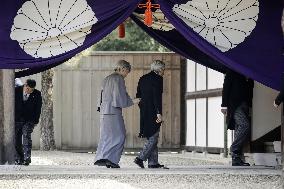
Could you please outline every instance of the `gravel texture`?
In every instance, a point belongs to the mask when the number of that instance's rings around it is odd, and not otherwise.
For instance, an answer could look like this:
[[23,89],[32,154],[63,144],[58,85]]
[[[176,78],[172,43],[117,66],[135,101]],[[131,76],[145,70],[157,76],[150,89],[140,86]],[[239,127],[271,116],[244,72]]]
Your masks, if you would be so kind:
[[[95,156],[95,153],[90,152],[88,153],[75,153],[59,151],[48,152],[40,151],[32,151],[32,161],[31,165],[93,165]],[[224,165],[229,163],[228,159],[219,158],[221,157],[208,154],[206,158],[203,154],[193,154],[189,153],[183,154],[164,152],[159,155],[159,161],[163,164],[170,166],[172,165],[177,166],[183,166],[206,165]],[[119,165],[122,167],[134,166],[133,161],[135,157],[134,153],[126,152],[127,155],[123,155]]]
[[0,189],[21,188],[27,189],[30,188],[40,189],[47,188],[62,188],[71,189],[75,188],[90,189],[168,189],[227,189],[275,189],[281,188],[281,172],[272,168],[264,168],[258,167],[246,169],[239,168],[235,169],[228,166],[229,160],[221,158],[218,156],[209,155],[205,156],[201,154],[194,155],[190,153],[178,154],[164,153],[160,154],[160,162],[170,167],[170,170],[162,170],[138,169],[133,163],[134,155],[123,155],[120,164],[122,168],[118,170],[93,166],[93,163],[95,154],[89,153],[76,153],[55,151],[53,152],[47,152],[33,151],[32,156],[32,165],[27,167],[19,166],[0,166]]

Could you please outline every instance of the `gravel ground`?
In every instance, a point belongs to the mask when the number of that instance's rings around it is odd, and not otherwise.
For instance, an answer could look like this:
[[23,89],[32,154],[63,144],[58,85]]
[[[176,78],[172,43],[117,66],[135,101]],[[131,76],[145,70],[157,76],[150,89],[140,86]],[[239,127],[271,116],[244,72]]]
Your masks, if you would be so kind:
[[211,175],[204,175],[200,176],[194,175],[154,175],[136,176],[138,175],[121,176],[113,175],[112,177],[100,176],[88,178],[88,176],[73,178],[67,178],[63,176],[58,176],[57,178],[39,177],[27,178],[23,179],[18,178],[17,180],[6,177],[2,178],[0,186],[1,189],[14,188],[28,189],[32,188],[36,189],[49,188],[58,188],[75,189],[80,188],[84,189],[88,188],[99,189],[160,189],[280,189],[281,185],[278,177],[272,176],[245,176],[247,177],[221,175],[217,176]]
[[[159,171],[152,171],[148,169],[142,170],[135,167],[133,163],[134,155],[123,155],[120,164],[122,169],[118,170],[103,168],[96,168],[93,164],[95,154],[87,153],[75,153],[55,151],[53,152],[45,152],[33,151],[32,158],[32,165],[28,167],[18,168],[25,170],[37,170],[43,168],[49,170],[50,168],[50,173],[42,175],[36,173],[23,175],[19,171],[11,175],[0,174],[0,189],[21,188],[25,189],[32,188],[38,189],[51,188],[78,189],[76,188],[91,189],[159,189],[226,189],[281,189],[280,174],[275,174],[275,170],[271,169],[274,174],[269,174],[270,168],[265,173],[262,168],[253,172],[246,169],[240,169],[233,175],[229,169],[222,172],[214,169],[214,167],[227,165],[229,161],[218,156],[207,155],[205,158],[203,155],[193,155],[189,153],[183,154],[176,154],[164,153],[160,154],[160,162],[170,167],[178,167],[186,171],[169,171],[165,170]],[[74,167],[74,169],[83,170],[77,174],[55,174],[59,167]],[[210,167],[202,169],[193,168],[200,166]],[[90,170],[96,170],[95,174],[88,174]]]
[[[48,152],[36,151],[32,151],[32,161],[31,165],[93,165],[95,156],[95,153],[75,153],[58,151]],[[160,154],[159,155],[159,159],[160,163],[169,166],[183,166],[206,165],[224,165],[229,163],[228,159],[219,158],[219,156],[209,155],[206,157],[201,154],[192,155],[191,153],[181,154],[165,152]],[[120,162],[120,166],[122,167],[135,166],[133,162],[135,155],[132,154],[128,155],[123,155]]]

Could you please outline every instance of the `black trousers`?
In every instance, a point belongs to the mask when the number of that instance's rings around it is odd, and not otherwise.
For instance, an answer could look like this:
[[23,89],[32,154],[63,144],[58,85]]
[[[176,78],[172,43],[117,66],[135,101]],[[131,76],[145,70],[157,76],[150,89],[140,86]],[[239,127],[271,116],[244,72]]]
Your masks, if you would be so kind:
[[138,158],[142,159],[144,161],[148,160],[148,165],[157,165],[158,163],[158,147],[157,147],[159,136],[159,131],[152,136],[148,138],[147,137],[147,141],[144,146],[142,150],[141,150],[139,155]]
[[233,117],[235,124],[234,140],[231,146],[232,157],[237,156],[242,156],[243,154],[242,150],[243,146],[250,136],[250,129],[249,108],[247,104],[246,103],[242,103],[236,110],[234,113]]
[[15,125],[15,143],[16,155],[15,159],[21,161],[26,160],[31,158],[31,154],[32,144],[31,135],[33,131],[34,127],[34,124],[30,122],[16,122]]

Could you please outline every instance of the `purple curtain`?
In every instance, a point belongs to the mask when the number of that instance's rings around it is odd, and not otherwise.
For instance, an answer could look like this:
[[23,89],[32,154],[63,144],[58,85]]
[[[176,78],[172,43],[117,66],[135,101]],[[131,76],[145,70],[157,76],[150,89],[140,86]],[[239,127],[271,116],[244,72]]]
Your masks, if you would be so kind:
[[[133,12],[140,0],[86,0],[60,0],[56,1],[42,0],[27,1],[21,0],[7,0],[1,2],[0,13],[0,67],[4,69],[14,69],[31,68],[17,73],[17,77],[36,73],[58,65],[73,57],[73,56],[94,44],[111,32]],[[33,35],[43,42],[42,47],[33,39]],[[45,52],[50,45],[53,48],[57,46],[53,52]],[[56,35],[61,35],[61,38],[57,38]],[[41,32],[42,36],[37,34]],[[79,24],[84,21],[83,25]],[[83,18],[87,18],[86,22]],[[55,25],[49,23],[57,23]]]
[[[145,27],[136,15],[132,17],[136,23],[155,39],[170,49],[186,57],[211,68],[223,72],[227,67],[243,74],[272,88],[279,89],[281,81],[281,74],[284,70],[283,41],[283,34],[281,28],[281,17],[283,9],[283,4],[281,0],[270,1],[264,0],[232,0],[228,1],[222,0],[155,0],[161,7],[162,12],[174,27],[170,30],[162,30]],[[139,0],[39,0],[5,0],[1,3],[0,12],[0,68],[21,69],[29,69],[16,73],[17,77],[36,73],[57,66],[97,42],[108,34],[133,13],[135,9],[139,14],[144,10],[136,10]]]
[[[179,0],[157,0],[155,1],[161,5],[161,10],[168,19],[185,39],[203,52],[217,61],[221,64],[227,67],[243,74],[265,85],[275,89],[279,89],[281,81],[281,75],[284,69],[283,42],[283,34],[281,28],[281,17],[283,9],[283,4],[281,0],[269,1],[263,0],[255,1],[259,3],[259,10],[258,17],[255,28],[252,31],[249,36],[246,37],[244,41],[233,48],[225,52],[220,51],[220,50],[203,38],[195,31],[184,22],[173,10],[180,11],[180,5],[187,3],[191,7],[190,3],[195,1]],[[243,20],[240,19],[237,23],[232,21],[237,20],[234,16],[230,25],[234,24],[236,25]],[[204,0],[204,3],[209,4],[211,0]],[[195,11],[201,11],[195,6],[191,6],[197,10]],[[246,0],[241,1],[235,1],[241,3],[246,2]],[[188,15],[188,17],[194,17],[194,15]],[[237,7],[239,3],[234,6]],[[245,28],[245,22],[243,24]],[[229,29],[228,27],[223,29]]]

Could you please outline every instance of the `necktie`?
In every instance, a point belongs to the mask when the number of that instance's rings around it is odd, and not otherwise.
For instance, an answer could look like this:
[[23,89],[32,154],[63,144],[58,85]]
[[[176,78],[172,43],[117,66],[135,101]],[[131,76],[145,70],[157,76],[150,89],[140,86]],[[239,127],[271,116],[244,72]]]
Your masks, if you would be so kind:
[[28,98],[28,94],[24,94],[24,100],[25,102]]

